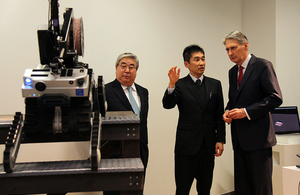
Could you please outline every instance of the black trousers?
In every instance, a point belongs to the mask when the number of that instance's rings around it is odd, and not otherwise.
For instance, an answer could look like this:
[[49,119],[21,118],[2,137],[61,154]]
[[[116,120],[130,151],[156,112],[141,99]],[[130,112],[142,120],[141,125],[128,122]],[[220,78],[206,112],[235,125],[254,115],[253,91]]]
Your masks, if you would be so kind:
[[189,155],[175,154],[175,173],[176,191],[176,195],[189,195],[190,189],[195,178],[197,182],[196,186],[199,195],[209,195],[212,183],[214,164],[214,155],[209,154],[206,146],[203,142],[199,152],[195,155]]
[[272,172],[273,168],[272,157],[272,148],[265,149],[253,151],[244,151],[241,147],[237,147],[234,151],[234,175],[235,191],[235,195],[272,195]]

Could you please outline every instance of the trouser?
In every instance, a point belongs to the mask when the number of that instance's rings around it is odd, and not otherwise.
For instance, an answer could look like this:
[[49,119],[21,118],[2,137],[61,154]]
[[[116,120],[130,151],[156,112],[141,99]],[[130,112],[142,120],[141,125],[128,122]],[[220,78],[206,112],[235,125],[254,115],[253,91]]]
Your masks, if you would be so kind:
[[272,195],[272,172],[273,168],[272,157],[272,148],[265,149],[253,151],[244,151],[241,147],[237,147],[234,151],[234,171],[235,191],[235,195]]
[[197,185],[196,183],[198,194],[209,195],[212,183],[214,164],[214,155],[208,153],[207,148],[205,142],[203,142],[201,147],[199,151],[196,155],[189,155],[175,154],[175,171],[176,191],[176,195],[189,195],[190,189],[192,184],[195,178],[197,181]]

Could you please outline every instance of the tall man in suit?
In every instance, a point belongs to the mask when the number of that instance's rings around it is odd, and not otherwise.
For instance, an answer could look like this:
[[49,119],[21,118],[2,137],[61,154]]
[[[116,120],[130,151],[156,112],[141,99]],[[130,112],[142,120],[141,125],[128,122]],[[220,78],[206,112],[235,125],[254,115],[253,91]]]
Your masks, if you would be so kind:
[[204,50],[197,45],[190,45],[183,50],[184,66],[188,68],[190,73],[186,77],[179,79],[180,68],[172,67],[169,71],[168,75],[170,80],[168,88],[165,93],[163,99],[163,107],[167,109],[173,108],[177,105],[179,112],[179,116],[176,136],[175,153],[175,169],[176,195],[188,195],[195,177],[197,181],[197,188],[198,194],[209,195],[212,182],[215,156],[221,156],[223,152],[223,145],[225,142],[225,124],[222,118],[224,111],[224,106],[221,82],[215,79],[203,75],[206,63]]
[[232,142],[234,151],[234,168],[235,194],[240,195],[272,195],[272,148],[276,143],[276,139],[272,122],[270,111],[282,104],[282,96],[273,66],[270,61],[249,54],[248,50],[249,46],[247,38],[242,32],[235,31],[230,33],[225,37],[224,42],[228,56],[232,62],[237,63],[229,71],[229,100],[225,109],[226,110],[223,116],[224,121],[231,125]]
[[[136,112],[140,119],[140,153],[141,159],[143,163],[145,171],[147,166],[149,153],[148,148],[148,138],[147,127],[148,107],[149,106],[148,99],[148,90],[145,88],[135,83],[136,74],[139,67],[139,61],[136,55],[129,53],[124,53],[119,55],[116,61],[115,68],[116,66],[116,79],[113,81],[105,85],[105,89],[107,104],[108,106],[107,111],[134,111],[131,105],[129,94],[129,87],[131,87],[133,96],[139,108]],[[104,194],[109,194],[108,192]]]

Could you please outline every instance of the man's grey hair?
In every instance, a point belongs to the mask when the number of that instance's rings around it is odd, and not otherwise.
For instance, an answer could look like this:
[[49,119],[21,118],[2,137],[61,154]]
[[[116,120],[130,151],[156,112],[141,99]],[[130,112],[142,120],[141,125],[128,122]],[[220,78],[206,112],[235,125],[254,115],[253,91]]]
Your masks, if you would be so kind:
[[139,61],[136,55],[132,53],[128,52],[124,53],[123,53],[119,55],[116,61],[116,68],[119,64],[120,60],[126,57],[134,59],[136,62],[136,70],[138,70],[139,65]]
[[231,32],[227,35],[225,37],[223,41],[224,46],[226,44],[226,40],[231,39],[237,40],[239,43],[243,45],[244,44],[247,42],[248,42],[248,40],[246,36],[241,32],[237,31],[233,31]]

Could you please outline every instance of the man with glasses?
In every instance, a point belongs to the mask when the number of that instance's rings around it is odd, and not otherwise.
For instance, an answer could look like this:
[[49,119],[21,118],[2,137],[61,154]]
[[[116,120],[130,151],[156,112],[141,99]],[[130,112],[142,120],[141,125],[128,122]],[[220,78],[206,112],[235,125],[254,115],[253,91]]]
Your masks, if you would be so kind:
[[[147,128],[148,104],[148,90],[145,88],[135,83],[136,74],[139,67],[139,61],[136,55],[129,53],[124,53],[119,55],[116,61],[115,68],[116,66],[116,79],[113,81],[105,85],[106,100],[108,106],[107,111],[133,111],[140,119],[140,156],[144,166],[145,172],[147,165],[149,152],[148,149],[148,137]],[[121,193],[105,192],[104,195],[113,194],[119,194]],[[137,108],[133,105],[133,101],[130,97],[132,93],[133,98]]]

